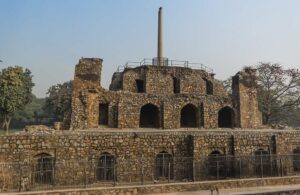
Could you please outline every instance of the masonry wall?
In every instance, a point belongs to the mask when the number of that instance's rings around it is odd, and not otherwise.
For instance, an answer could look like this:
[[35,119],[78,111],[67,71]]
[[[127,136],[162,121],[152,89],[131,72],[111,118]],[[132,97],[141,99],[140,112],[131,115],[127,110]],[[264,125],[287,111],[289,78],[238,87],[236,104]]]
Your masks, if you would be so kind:
[[89,109],[88,102],[92,101],[91,96],[92,93],[101,93],[100,83],[101,79],[102,59],[96,58],[81,58],[75,68],[75,74],[73,83],[72,102],[71,125],[70,129],[89,128],[91,125],[91,120],[95,120],[93,115],[94,114],[90,113],[94,111]]
[[[146,181],[153,181],[154,175],[155,156],[162,151],[167,152],[174,157],[174,179],[180,181],[187,179],[193,179],[200,180],[207,179],[207,169],[205,169],[205,164],[209,154],[217,150],[227,156],[234,156],[253,155],[257,149],[262,149],[269,150],[270,154],[293,154],[293,149],[300,147],[300,133],[296,131],[269,131],[265,130],[257,131],[227,131],[223,130],[213,131],[179,131],[157,132],[142,132],[133,130],[128,132],[103,132],[89,131],[77,133],[78,132],[37,132],[32,134],[27,133],[11,136],[0,136],[0,158],[6,162],[20,162],[22,165],[10,166],[10,173],[11,181],[10,186],[18,186],[19,179],[13,181],[13,177],[20,177],[20,173],[23,177],[33,178],[32,171],[32,162],[37,162],[37,155],[43,153],[49,154],[56,159],[55,163],[56,171],[55,177],[56,185],[72,185],[81,184],[86,181],[89,184],[98,183],[95,176],[95,172],[98,160],[101,154],[105,152],[115,155],[117,164],[117,168],[116,177],[118,182],[128,182],[129,178],[131,182],[141,182],[141,170],[143,170],[143,179]],[[286,160],[283,169],[285,175],[294,174],[293,165]],[[193,161],[199,163],[193,165]],[[192,168],[194,165],[194,173]]]
[[[233,78],[233,95],[231,96],[227,93],[221,83],[214,79],[214,75],[201,70],[196,70],[182,67],[162,66],[141,66],[134,68],[126,68],[123,72],[114,74],[109,91],[102,88],[100,83],[102,60],[95,58],[82,58],[76,66],[73,89],[72,98],[71,129],[83,129],[96,128],[103,126],[100,122],[101,115],[99,105],[104,104],[108,105],[108,123],[104,126],[118,128],[140,128],[141,110],[145,105],[150,104],[157,108],[159,121],[156,127],[166,129],[178,128],[182,127],[181,122],[181,112],[184,106],[190,104],[196,112],[196,125],[193,125],[194,128],[212,128],[225,127],[220,124],[219,110],[226,107],[232,112],[223,116],[231,115],[232,124],[227,125],[227,127],[257,128],[261,126],[261,114],[258,109],[255,81],[255,71],[249,69],[239,73]],[[138,94],[137,80],[141,81],[140,91]]]
[[159,112],[158,114],[160,119],[160,127],[165,129],[180,128],[181,111],[183,107],[189,104],[193,105],[197,111],[197,124],[196,128],[218,128],[218,111],[223,107],[231,105],[231,100],[227,98],[215,96],[209,97],[204,95],[200,96],[187,96],[183,95],[171,96],[161,96],[149,94],[121,94],[120,97],[118,107],[118,128],[139,128],[140,114],[141,108],[145,105],[152,104],[158,108]]
[[[112,84],[110,87],[111,90],[118,90],[120,85],[124,91],[136,93],[137,92],[136,85],[136,80],[143,80],[145,85],[145,93],[160,95],[167,95],[174,94],[174,87],[173,80],[174,78],[178,79],[179,83],[179,93],[184,94],[193,94],[206,95],[206,86],[205,79],[211,82],[214,88],[213,93],[215,95],[221,95],[225,96],[227,95],[225,91],[217,81],[213,77],[213,75],[201,70],[195,70],[188,68],[177,67],[161,66],[143,66],[135,68],[129,68],[125,69],[121,76],[115,74],[112,80]],[[115,84],[121,82],[121,85]]]

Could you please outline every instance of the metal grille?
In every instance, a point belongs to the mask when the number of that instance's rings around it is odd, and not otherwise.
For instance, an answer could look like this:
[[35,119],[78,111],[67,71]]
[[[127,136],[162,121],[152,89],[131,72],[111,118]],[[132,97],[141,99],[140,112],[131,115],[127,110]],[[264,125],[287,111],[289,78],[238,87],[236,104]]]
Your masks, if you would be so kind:
[[37,160],[37,164],[34,165],[34,180],[36,183],[43,184],[53,184],[54,172],[54,158],[47,154],[42,154],[40,155],[39,155]]
[[160,152],[156,157],[155,165],[156,175],[156,179],[172,179],[173,177],[173,159],[172,155],[166,152]]
[[0,163],[0,192],[36,190],[46,189],[65,188],[89,187],[100,186],[127,185],[148,184],[168,182],[185,182],[213,180],[224,180],[229,179],[252,178],[294,176],[300,176],[299,167],[300,154],[295,150],[293,155],[272,155],[264,150],[259,150],[248,156],[228,156],[216,150],[204,158],[182,157],[175,156],[165,151],[161,152],[152,158],[145,158],[142,156],[135,158],[119,158],[109,153],[102,153],[97,159],[91,158],[88,160],[56,160],[51,156],[47,154],[42,154],[37,156],[31,161],[4,163]]
[[112,155],[108,153],[103,153],[100,157],[97,166],[97,180],[100,181],[114,181],[114,175],[115,163],[115,159],[114,155]]

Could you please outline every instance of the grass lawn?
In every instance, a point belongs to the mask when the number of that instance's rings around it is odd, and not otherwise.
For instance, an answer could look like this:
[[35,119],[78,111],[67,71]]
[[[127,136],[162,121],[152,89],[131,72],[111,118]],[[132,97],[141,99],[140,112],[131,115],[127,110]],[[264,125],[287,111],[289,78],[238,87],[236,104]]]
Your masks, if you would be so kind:
[[[17,132],[19,132],[23,129],[9,129],[8,133],[9,135],[14,134]],[[0,131],[0,136],[2,136],[6,135],[6,131],[2,129]]]

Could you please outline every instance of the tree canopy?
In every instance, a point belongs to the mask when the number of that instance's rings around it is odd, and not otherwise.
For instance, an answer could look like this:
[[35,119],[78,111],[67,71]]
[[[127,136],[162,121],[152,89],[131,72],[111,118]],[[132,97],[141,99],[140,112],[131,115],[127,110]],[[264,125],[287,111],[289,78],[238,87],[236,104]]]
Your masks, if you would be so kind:
[[26,104],[30,103],[32,96],[32,89],[33,85],[31,71],[27,69],[24,70],[21,66],[16,66],[14,67],[9,67],[1,70],[0,75],[0,114],[2,118],[2,127],[8,132],[11,120],[14,114],[18,110],[22,110]]
[[258,95],[259,107],[263,114],[263,120],[264,124],[276,123],[281,122],[285,122],[289,120],[290,114],[296,112],[289,112],[297,110],[300,103],[300,72],[296,69],[285,69],[279,64],[265,63],[261,63],[257,66],[257,70],[258,78],[257,76],[258,91]]
[[63,121],[64,118],[67,113],[71,112],[71,108],[72,90],[72,81],[69,81],[62,84],[59,84],[51,86],[48,90],[47,95],[45,102],[44,108],[45,112],[51,114],[55,117],[57,121]]

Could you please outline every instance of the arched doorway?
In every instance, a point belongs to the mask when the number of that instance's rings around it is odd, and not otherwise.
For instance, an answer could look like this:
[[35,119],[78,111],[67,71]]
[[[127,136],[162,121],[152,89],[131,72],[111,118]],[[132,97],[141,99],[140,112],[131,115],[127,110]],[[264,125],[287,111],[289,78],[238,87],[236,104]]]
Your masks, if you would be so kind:
[[218,116],[218,127],[229,128],[235,127],[234,126],[234,113],[233,109],[227,106],[225,107],[220,110],[219,109]]
[[270,175],[271,167],[271,161],[269,152],[263,149],[259,149],[254,152],[255,156],[255,171],[257,176],[260,177],[268,176]]
[[158,107],[152,104],[147,104],[143,106],[140,111],[140,127],[147,128],[158,128],[160,127],[159,118],[159,111]]
[[53,184],[54,174],[54,158],[50,155],[46,153],[41,153],[34,157],[38,160],[35,162],[37,162],[34,168],[34,179],[36,183],[43,184]]
[[98,182],[99,181],[114,181],[114,177],[115,173],[114,174],[115,163],[115,159],[114,155],[113,155],[109,153],[105,152],[106,153],[102,153],[98,160],[96,172]]
[[198,125],[197,115],[198,109],[192,104],[188,104],[182,108],[181,111],[180,126],[183,127],[197,127]]
[[163,151],[156,155],[155,164],[155,175],[156,179],[172,179],[173,177],[173,172],[174,168],[173,161],[173,156],[167,152],[165,151]]
[[226,161],[225,157],[220,151],[216,150],[213,150],[208,156],[208,173],[211,178],[215,179],[224,178],[226,175]]
[[300,148],[297,148],[293,150],[293,167],[294,171],[295,171],[299,172],[300,170]]

